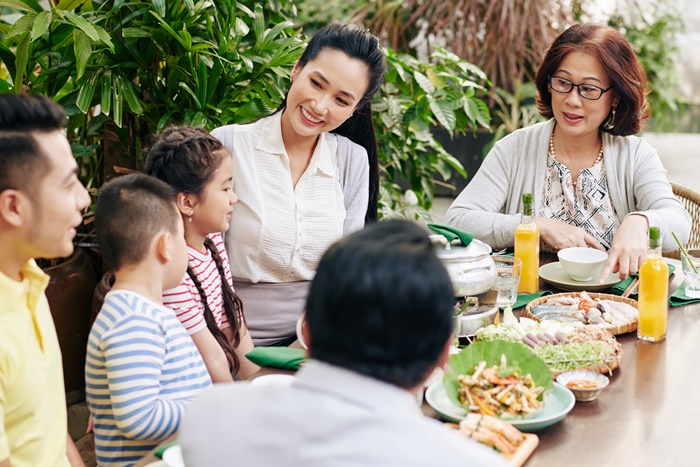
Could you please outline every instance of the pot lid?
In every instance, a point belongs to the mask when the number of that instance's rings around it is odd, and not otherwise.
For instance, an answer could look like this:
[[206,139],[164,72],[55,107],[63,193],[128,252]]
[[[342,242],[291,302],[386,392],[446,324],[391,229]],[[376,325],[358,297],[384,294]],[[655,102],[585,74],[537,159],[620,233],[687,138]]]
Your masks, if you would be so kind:
[[447,260],[465,260],[481,258],[490,255],[492,250],[489,245],[481,241],[475,239],[466,247],[459,245],[452,245],[440,243],[434,243],[437,255],[440,259]]

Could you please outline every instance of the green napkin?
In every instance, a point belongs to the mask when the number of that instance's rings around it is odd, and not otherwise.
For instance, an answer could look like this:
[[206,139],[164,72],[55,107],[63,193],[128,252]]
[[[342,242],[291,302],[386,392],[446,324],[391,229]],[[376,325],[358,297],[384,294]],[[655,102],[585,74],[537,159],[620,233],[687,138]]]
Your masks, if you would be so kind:
[[162,458],[165,451],[171,447],[177,445],[178,441],[177,440],[165,444],[158,448],[154,453],[155,457]]
[[246,354],[247,359],[260,366],[292,370],[298,370],[300,366],[306,359],[303,349],[298,349],[286,347],[256,347],[254,350]]
[[462,231],[450,226],[429,223],[428,227],[431,231],[435,233],[444,236],[451,244],[454,240],[459,239],[464,246],[468,246],[474,238],[474,234]]
[[[622,295],[631,282],[637,277],[637,274],[633,274],[628,276],[628,278],[615,284],[611,288],[611,293],[617,295]],[[669,278],[675,270],[675,266],[667,263],[669,274]],[[638,294],[631,294],[630,298],[636,299]]]
[[545,291],[528,294],[518,294],[516,302],[512,306],[513,309],[515,309],[526,306],[529,302],[542,296],[552,294],[552,291],[545,290]]
[[669,305],[672,307],[680,306],[692,303],[700,302],[700,299],[687,297],[685,294],[685,281],[680,286],[669,298]]

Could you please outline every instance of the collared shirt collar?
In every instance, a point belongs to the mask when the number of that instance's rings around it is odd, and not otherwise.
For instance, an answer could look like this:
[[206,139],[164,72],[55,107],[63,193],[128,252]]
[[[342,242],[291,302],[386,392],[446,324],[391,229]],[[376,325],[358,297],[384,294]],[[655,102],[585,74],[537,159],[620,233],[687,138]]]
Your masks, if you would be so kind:
[[[274,114],[266,119],[261,130],[261,137],[255,149],[271,154],[282,156],[287,160],[288,159],[282,135],[281,122],[281,118],[283,111]],[[335,176],[335,167],[328,141],[328,136],[325,132],[320,134],[315,149],[306,172],[313,174],[319,171],[331,176]]]
[[355,404],[375,410],[421,414],[416,397],[409,391],[394,385],[316,360],[310,360],[297,372],[297,380],[294,384],[316,391],[330,393],[350,401]]
[[28,294],[28,306],[33,311],[39,298],[44,292],[51,278],[41,270],[37,265],[34,259],[30,259],[23,267],[21,271],[23,281],[17,281],[0,272],[0,295],[9,301],[15,301],[21,299],[24,294]]

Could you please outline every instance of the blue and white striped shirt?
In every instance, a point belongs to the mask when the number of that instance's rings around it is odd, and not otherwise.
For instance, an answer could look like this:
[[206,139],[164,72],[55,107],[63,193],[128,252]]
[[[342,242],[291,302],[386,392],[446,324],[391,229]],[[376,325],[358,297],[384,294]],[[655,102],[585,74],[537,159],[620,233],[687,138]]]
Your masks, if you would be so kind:
[[187,405],[200,390],[212,384],[201,356],[187,332],[171,309],[155,303],[134,292],[123,290],[109,292],[91,330],[88,342],[86,365],[86,399],[94,421],[95,444],[98,464],[104,467],[132,465],[162,441],[177,431]]

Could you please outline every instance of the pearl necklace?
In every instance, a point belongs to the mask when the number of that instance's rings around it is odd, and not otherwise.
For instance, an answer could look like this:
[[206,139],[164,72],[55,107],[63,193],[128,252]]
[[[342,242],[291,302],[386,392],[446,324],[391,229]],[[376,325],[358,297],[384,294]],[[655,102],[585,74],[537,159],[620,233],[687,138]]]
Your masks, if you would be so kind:
[[[554,145],[553,142],[553,138],[554,132],[551,133],[549,144],[549,150],[550,154],[554,160],[557,160],[555,153]],[[601,146],[598,154],[595,161],[594,162],[591,167],[595,166],[596,165],[602,161],[603,157],[603,145],[601,141]],[[576,183],[572,179],[572,183],[575,189]]]

